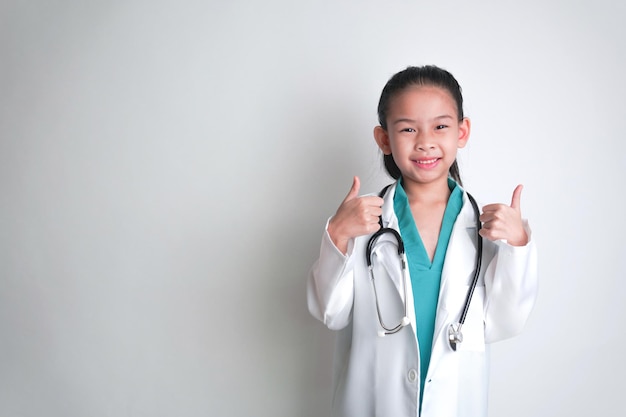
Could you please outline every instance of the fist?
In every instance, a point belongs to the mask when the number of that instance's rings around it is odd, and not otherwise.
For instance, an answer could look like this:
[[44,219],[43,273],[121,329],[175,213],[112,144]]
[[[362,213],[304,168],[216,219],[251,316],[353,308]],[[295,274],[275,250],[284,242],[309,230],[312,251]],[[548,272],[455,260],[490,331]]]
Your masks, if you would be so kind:
[[523,225],[521,213],[520,203],[523,186],[520,184],[514,190],[510,205],[502,204],[490,204],[483,207],[483,212],[480,216],[480,220],[483,224],[480,235],[492,241],[503,239],[513,246],[525,246],[528,242],[528,237]]
[[334,244],[342,253],[346,253],[349,240],[356,237],[370,234],[376,231],[380,228],[379,221],[379,217],[382,213],[383,199],[377,196],[371,196],[359,197],[360,182],[359,178],[355,175],[351,188],[334,215],[329,222],[328,228],[328,232]]

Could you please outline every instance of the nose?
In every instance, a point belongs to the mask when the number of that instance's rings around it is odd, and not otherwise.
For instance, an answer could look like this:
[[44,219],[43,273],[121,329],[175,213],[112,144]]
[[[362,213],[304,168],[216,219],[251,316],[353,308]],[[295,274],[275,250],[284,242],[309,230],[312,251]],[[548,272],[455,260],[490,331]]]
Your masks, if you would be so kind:
[[415,145],[415,149],[419,150],[420,151],[426,151],[431,150],[435,148],[433,138],[428,134],[424,132],[420,132],[416,137]]
[[415,147],[419,150],[422,151],[426,151],[434,149],[434,145],[430,144],[419,144]]

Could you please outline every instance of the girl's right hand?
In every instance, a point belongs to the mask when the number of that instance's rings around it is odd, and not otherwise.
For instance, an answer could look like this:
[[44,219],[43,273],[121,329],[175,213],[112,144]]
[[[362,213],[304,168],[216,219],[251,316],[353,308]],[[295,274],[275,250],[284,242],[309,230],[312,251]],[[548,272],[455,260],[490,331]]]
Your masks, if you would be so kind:
[[381,197],[375,196],[369,196],[359,197],[360,182],[359,178],[355,175],[351,189],[339,207],[335,215],[330,219],[327,230],[331,239],[337,248],[345,255],[347,252],[349,240],[356,237],[370,234],[375,232],[380,228],[379,221],[379,217],[382,213],[382,206],[384,201]]

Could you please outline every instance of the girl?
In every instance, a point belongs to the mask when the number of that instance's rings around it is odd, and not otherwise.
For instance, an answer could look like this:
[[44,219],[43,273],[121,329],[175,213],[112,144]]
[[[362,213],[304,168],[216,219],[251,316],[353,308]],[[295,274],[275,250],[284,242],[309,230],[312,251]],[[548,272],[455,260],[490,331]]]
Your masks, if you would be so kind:
[[[408,68],[394,75],[383,89],[378,106],[379,124],[374,130],[374,137],[383,154],[385,169],[396,181],[378,196],[358,196],[360,182],[356,176],[348,194],[327,224],[323,235],[319,258],[310,271],[307,287],[309,312],[329,328],[338,331],[334,368],[333,415],[350,417],[485,416],[487,412],[488,373],[488,344],[520,333],[532,309],[537,292],[536,251],[527,222],[522,219],[520,210],[521,184],[514,190],[511,204],[490,204],[474,210],[469,195],[463,190],[456,159],[457,149],[466,146],[470,133],[470,120],[464,117],[461,88],[450,72],[434,66]],[[475,279],[476,285],[468,305],[468,290]],[[397,250],[403,240],[406,256]],[[406,261],[408,272],[401,268]]]

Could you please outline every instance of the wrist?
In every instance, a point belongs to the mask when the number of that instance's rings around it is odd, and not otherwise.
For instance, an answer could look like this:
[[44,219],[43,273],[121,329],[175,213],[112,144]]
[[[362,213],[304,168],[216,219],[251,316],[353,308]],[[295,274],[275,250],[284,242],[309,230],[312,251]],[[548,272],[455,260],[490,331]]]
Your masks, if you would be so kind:
[[527,245],[529,241],[527,233],[524,230],[523,233],[518,239],[510,240],[506,242],[512,246],[514,246],[519,247]]
[[327,232],[330,238],[331,242],[335,245],[337,249],[345,255],[347,253],[348,243],[350,239],[342,236],[338,231],[331,218],[328,224],[327,228]]

